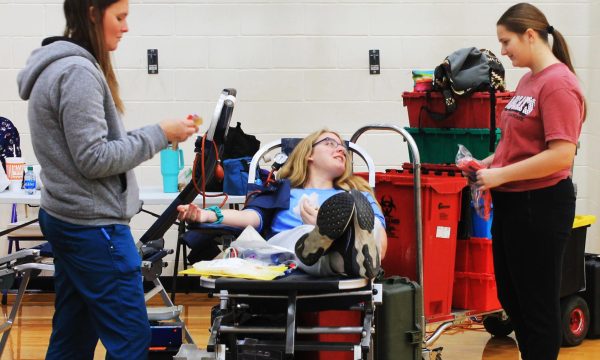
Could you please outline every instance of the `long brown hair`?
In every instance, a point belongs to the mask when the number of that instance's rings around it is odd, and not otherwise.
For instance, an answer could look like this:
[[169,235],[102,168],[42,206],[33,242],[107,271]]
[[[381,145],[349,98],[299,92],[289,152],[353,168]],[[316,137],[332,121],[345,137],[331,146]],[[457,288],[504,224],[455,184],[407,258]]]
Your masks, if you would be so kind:
[[65,0],[63,7],[66,21],[66,27],[63,35],[85,46],[92,54],[98,62],[108,84],[114,102],[116,107],[120,113],[124,113],[124,105],[119,94],[119,86],[113,68],[111,61],[110,54],[105,45],[104,38],[103,19],[106,8],[119,0]]
[[[311,155],[313,150],[313,145],[322,134],[327,133],[331,133],[342,139],[336,132],[326,129],[322,129],[312,133],[300,141],[295,147],[285,164],[278,172],[278,177],[289,179],[292,187],[300,188],[304,187],[308,180],[309,173],[308,168],[308,159]],[[345,172],[339,177],[334,180],[334,187],[340,189],[348,190],[355,189],[362,191],[368,191],[373,195],[372,190],[366,180],[353,174],[352,164],[349,156],[346,156]]]
[[[542,40],[548,43],[548,36],[552,34],[553,38],[552,52],[556,58],[567,66],[573,74],[577,74],[572,64],[568,47],[565,39],[560,32],[550,25],[544,13],[535,6],[528,3],[519,3],[512,6],[501,16],[497,22],[497,26],[502,25],[509,31],[518,34],[524,34],[529,29],[536,31]],[[586,102],[584,98],[584,112],[583,119],[586,119],[587,109]]]

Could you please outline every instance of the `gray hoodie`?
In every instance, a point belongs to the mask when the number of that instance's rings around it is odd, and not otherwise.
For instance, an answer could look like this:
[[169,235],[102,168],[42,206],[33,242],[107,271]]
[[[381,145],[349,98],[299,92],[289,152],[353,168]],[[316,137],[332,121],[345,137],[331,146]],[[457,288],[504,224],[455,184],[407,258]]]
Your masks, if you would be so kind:
[[107,83],[94,57],[82,47],[67,41],[56,41],[33,52],[17,79],[21,98],[28,101],[28,116],[34,152],[42,168],[41,177],[44,185],[40,205],[51,215],[67,222],[82,225],[126,224],[141,208],[138,186],[132,169],[167,146],[166,136],[158,125],[146,126],[127,133],[114,103]]

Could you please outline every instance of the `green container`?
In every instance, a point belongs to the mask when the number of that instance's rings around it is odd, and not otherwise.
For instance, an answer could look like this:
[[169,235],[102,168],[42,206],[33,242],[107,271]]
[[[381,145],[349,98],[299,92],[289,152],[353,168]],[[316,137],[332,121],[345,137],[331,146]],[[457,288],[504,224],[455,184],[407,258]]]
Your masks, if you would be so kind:
[[420,300],[422,296],[422,288],[415,282],[405,277],[393,276],[383,280],[382,304],[377,307],[375,313],[375,342],[374,351],[376,360],[422,360],[422,343],[423,339],[421,327],[421,319],[423,315],[423,311]]
[[[439,128],[418,128],[404,127],[414,139],[419,150],[420,158],[421,163],[446,164],[454,164],[458,149],[458,143],[464,145],[476,159],[482,159],[490,155],[489,146],[490,130],[483,128],[451,128],[447,129]],[[501,135],[500,129],[496,129],[496,147]]]

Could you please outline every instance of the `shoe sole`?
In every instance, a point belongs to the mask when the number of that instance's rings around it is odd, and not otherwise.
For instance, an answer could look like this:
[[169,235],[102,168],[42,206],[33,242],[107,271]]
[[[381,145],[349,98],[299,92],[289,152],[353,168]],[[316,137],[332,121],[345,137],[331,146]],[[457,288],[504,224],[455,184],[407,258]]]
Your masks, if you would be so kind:
[[375,219],[373,210],[367,198],[360,192],[360,191],[352,189],[350,192],[354,200],[355,208],[353,219],[353,223],[355,234],[353,253],[354,267],[358,276],[370,279],[374,278],[377,274],[380,264],[379,254],[374,235],[374,223]]
[[295,249],[295,253],[302,263],[309,266],[315,264],[319,259],[337,238],[341,237],[352,219],[355,211],[354,200],[352,196],[346,192],[342,192],[335,195],[326,200],[319,209],[315,228],[310,232],[304,235],[296,242]]

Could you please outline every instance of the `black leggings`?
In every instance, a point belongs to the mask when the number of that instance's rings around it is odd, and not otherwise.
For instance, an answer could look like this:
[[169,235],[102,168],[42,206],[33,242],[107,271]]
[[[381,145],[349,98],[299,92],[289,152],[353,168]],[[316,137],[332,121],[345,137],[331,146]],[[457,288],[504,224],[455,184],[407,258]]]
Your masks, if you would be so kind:
[[494,214],[492,229],[494,264],[499,299],[502,306],[512,321],[522,358],[526,360],[533,359],[538,360],[557,359],[561,343],[560,294],[561,271],[566,241],[570,238],[575,211],[575,198],[572,180],[565,179],[553,186],[537,190],[518,192],[508,192],[492,191]]

